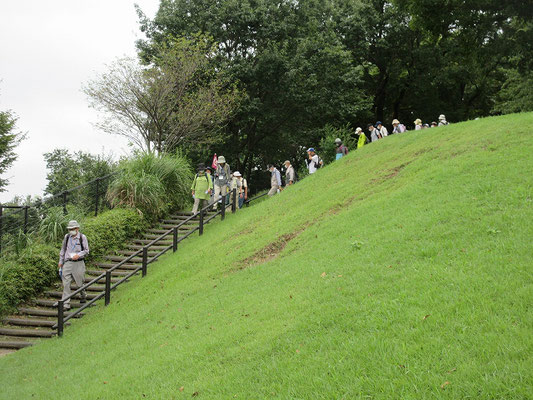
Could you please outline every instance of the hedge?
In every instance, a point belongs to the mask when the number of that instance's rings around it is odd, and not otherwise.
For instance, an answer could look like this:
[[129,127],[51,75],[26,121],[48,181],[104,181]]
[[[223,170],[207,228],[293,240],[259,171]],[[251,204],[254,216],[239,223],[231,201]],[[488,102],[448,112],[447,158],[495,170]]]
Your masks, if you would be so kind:
[[[43,244],[35,241],[27,247],[19,256],[10,258],[4,257],[0,260],[1,265],[0,270],[0,317],[14,310],[17,305],[49,287],[57,279],[57,267],[59,256],[59,249],[57,245]],[[88,239],[90,250],[89,260],[107,254],[113,250],[121,248],[128,239],[140,233],[147,227],[147,223],[136,210],[117,208],[103,213],[96,217],[88,219],[81,227],[82,233],[86,235]]]

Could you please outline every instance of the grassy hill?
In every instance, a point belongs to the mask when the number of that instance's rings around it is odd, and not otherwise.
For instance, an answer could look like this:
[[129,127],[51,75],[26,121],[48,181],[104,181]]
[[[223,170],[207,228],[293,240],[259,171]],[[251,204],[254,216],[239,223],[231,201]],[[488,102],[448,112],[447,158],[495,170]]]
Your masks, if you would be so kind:
[[392,136],[350,154],[273,198],[209,226],[203,237],[184,242],[179,251],[152,266],[145,280],[137,279],[113,295],[111,306],[96,310],[67,329],[64,338],[50,340],[0,359],[0,398],[106,399],[125,398],[174,399],[186,398],[295,399],[418,399],[427,398],[524,399],[533,397],[533,279],[532,275],[533,201],[533,113],[480,120]]

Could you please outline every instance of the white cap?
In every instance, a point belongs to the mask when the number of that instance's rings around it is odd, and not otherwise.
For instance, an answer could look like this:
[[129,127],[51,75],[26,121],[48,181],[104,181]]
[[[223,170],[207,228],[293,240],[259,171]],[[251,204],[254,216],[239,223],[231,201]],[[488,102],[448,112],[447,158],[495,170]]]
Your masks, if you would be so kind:
[[240,172],[238,171],[236,171],[232,174],[236,177],[240,177],[242,176]]

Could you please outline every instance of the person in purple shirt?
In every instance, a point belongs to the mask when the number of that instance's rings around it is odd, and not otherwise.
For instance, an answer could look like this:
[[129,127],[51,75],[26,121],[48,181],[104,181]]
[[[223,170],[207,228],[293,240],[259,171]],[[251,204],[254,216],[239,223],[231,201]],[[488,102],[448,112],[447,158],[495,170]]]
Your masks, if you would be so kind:
[[[71,220],[67,227],[69,233],[65,235],[60,253],[58,266],[63,285],[62,301],[72,293],[71,288],[71,283],[73,279],[79,288],[84,285],[85,269],[84,259],[89,253],[89,247],[87,237],[80,232],[80,227],[76,220]],[[81,298],[80,303],[86,303],[86,291],[80,293]],[[70,299],[64,301],[64,309],[71,309]],[[57,306],[57,301],[53,306]]]

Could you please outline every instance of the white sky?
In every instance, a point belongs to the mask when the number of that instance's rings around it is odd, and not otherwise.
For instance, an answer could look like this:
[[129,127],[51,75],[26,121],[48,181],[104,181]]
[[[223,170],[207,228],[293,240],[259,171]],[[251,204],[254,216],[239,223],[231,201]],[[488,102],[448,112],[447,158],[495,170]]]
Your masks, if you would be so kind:
[[16,195],[41,195],[46,184],[46,172],[43,154],[57,148],[67,148],[74,151],[81,150],[95,154],[112,153],[117,158],[129,152],[126,139],[118,136],[111,136],[97,130],[92,125],[98,118],[95,110],[88,108],[87,98],[81,91],[82,85],[99,72],[103,72],[106,64],[123,55],[135,55],[135,40],[142,37],[134,7],[135,2],[150,17],[155,16],[160,0],[0,0],[0,111],[11,110],[19,117],[17,125],[20,130],[27,133],[27,138],[16,150],[19,158],[3,177],[9,178],[10,183],[6,192],[0,193],[0,202],[8,201]]

